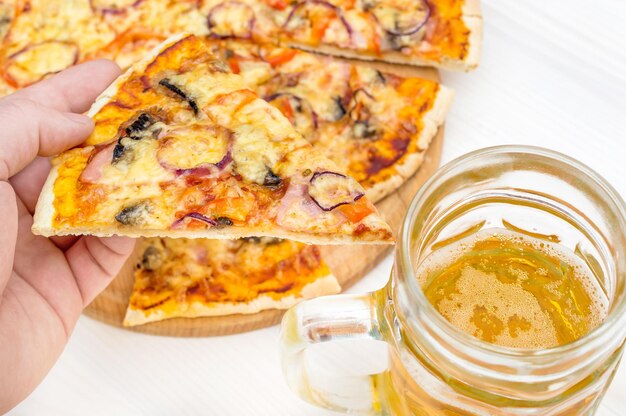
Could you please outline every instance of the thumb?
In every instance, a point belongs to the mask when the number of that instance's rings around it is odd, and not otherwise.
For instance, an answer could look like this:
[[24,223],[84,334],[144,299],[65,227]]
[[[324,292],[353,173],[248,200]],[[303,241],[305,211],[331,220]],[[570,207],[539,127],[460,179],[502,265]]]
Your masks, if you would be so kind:
[[0,125],[2,129],[0,133],[0,180],[5,180],[18,172],[30,163],[37,155],[44,156],[51,156],[83,142],[93,130],[93,121],[84,115],[58,111],[28,99],[10,96],[0,101]]
[[18,213],[16,196],[10,184],[4,181],[0,181],[0,216],[3,220],[0,223],[0,247],[3,247],[0,251],[0,304],[3,298],[2,294],[8,281],[12,272],[17,235],[17,221]]

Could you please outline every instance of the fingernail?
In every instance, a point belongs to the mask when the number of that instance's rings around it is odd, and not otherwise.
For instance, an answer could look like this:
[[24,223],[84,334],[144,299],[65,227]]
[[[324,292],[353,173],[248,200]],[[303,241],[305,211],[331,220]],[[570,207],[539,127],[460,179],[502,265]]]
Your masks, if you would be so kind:
[[74,122],[78,124],[85,125],[89,125],[93,123],[93,121],[88,117],[84,115],[75,113],[71,113],[67,112],[69,113],[64,113],[67,118]]

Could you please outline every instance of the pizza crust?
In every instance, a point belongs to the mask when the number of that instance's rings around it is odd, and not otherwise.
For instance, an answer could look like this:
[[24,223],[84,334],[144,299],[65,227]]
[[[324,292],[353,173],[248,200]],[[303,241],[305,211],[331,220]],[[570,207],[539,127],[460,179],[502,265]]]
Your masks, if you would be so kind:
[[[270,230],[255,229],[250,227],[243,227],[219,229],[195,230],[163,230],[143,229],[135,231],[126,230],[122,227],[102,227],[98,228],[74,227],[70,230],[64,230],[52,229],[52,225],[42,226],[42,220],[31,227],[34,234],[46,237],[76,235],[74,236],[87,235],[101,237],[121,236],[134,238],[145,237],[180,238],[196,239],[201,238],[231,240],[253,236],[258,237],[269,237],[293,240],[307,244],[330,245],[355,244],[394,244],[395,242],[387,239],[367,240],[359,239],[349,236],[337,235],[305,234],[276,229]],[[47,219],[48,224],[52,224],[52,212],[49,212]]]
[[[457,68],[460,70],[468,71],[476,68],[479,64],[482,41],[483,33],[483,21],[481,17],[475,16],[468,16],[464,15],[464,21],[470,32],[469,37],[469,47],[468,52],[463,62],[464,62],[465,68]],[[453,62],[459,62],[458,60]]]
[[299,301],[325,295],[336,294],[341,291],[340,285],[331,273],[304,286],[298,295],[293,294],[280,299],[275,299],[268,295],[264,294],[246,303],[238,302],[218,302],[206,303],[196,302],[189,304],[186,310],[177,310],[169,314],[162,309],[154,308],[147,314],[141,310],[128,308],[122,325],[129,327],[171,318],[189,318],[219,316],[235,314],[253,314],[268,309],[288,309]]
[[387,179],[376,184],[366,190],[366,197],[373,202],[378,202],[397,189],[410,177],[416,172],[423,161],[425,153],[431,141],[444,121],[454,96],[454,90],[440,85],[437,95],[430,110],[423,114],[423,124],[422,129],[417,140],[417,147],[422,150],[418,152],[409,154],[404,158],[403,162],[394,166],[396,174]]
[[465,5],[464,3],[462,10],[464,18],[465,17],[475,17],[482,18],[482,13],[480,5],[480,0],[465,0]]
[[42,235],[47,232],[48,236],[52,235],[52,224],[55,211],[54,204],[54,185],[58,175],[59,165],[53,165],[49,174],[43,186],[36,205],[36,210],[33,219],[33,224],[31,229],[34,234]]

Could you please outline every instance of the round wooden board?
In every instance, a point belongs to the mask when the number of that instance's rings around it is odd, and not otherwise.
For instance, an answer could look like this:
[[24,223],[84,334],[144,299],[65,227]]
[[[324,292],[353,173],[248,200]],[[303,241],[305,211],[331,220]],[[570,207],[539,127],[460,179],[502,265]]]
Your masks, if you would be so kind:
[[[134,252],[126,263],[117,278],[83,311],[88,316],[111,325],[138,332],[159,335],[185,337],[197,337],[226,335],[254,330],[277,324],[282,317],[284,310],[267,310],[254,314],[245,315],[241,314],[215,317],[187,318],[176,318],[127,328],[122,325],[133,283],[134,266],[140,253]],[[344,290],[352,285],[377,265],[394,247],[386,245],[342,245],[342,246],[321,246],[322,256],[341,285]],[[399,230],[410,202],[418,189],[439,166],[444,134],[442,126],[437,133],[424,155],[424,160],[417,173],[410,178],[398,189],[376,204],[380,212],[395,232]],[[424,78],[439,79],[436,70],[424,68],[411,68],[379,63],[369,64],[386,72],[394,72],[404,76],[420,76]]]

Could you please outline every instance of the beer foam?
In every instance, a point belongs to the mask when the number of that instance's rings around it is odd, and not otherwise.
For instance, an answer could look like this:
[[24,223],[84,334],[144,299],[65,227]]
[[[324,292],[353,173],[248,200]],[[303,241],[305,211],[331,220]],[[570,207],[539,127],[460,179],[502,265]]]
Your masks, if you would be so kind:
[[[439,290],[435,286],[437,301],[436,308],[445,318],[462,331],[492,343],[514,348],[545,348],[559,345],[557,325],[573,328],[574,333],[582,323],[590,330],[597,326],[605,319],[608,312],[609,301],[592,270],[571,250],[561,245],[505,229],[492,228],[479,231],[473,235],[454,242],[430,254],[418,267],[417,274],[421,288],[426,289],[436,277],[454,265],[462,267],[454,286]],[[573,293],[563,294],[562,280],[545,283],[532,282],[523,267],[510,266],[506,271],[510,276],[514,276],[515,282],[508,282],[504,279],[499,279],[497,273],[490,273],[480,270],[481,262],[477,262],[477,268],[463,262],[463,257],[472,252],[476,243],[492,239],[517,247],[536,250],[538,256],[552,257],[562,263],[555,267],[570,268],[571,272],[565,274],[581,285],[589,300],[589,311],[581,310]],[[532,271],[535,279],[550,278],[550,269],[536,266]],[[535,293],[544,290],[550,295],[539,300],[536,295],[523,288],[525,284],[534,285]],[[558,311],[557,321],[546,309],[546,301],[550,302],[549,309]]]
[[543,310],[534,296],[517,285],[500,282],[494,274],[488,274],[470,267],[466,267],[461,271],[461,276],[456,285],[457,293],[440,301],[436,308],[450,322],[462,331],[473,335],[488,342],[504,346],[516,348],[542,348],[557,345],[558,341],[556,330],[550,318]]

